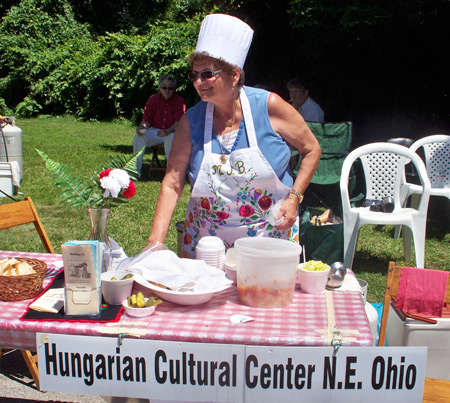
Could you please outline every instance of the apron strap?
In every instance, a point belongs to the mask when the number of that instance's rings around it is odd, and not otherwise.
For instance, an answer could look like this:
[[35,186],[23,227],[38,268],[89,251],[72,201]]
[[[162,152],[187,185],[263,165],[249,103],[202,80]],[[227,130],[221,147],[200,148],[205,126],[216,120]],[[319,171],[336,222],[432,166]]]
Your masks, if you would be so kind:
[[251,110],[247,95],[246,95],[245,91],[242,87],[240,90],[240,97],[244,118],[245,124],[246,126],[247,136],[250,148],[254,148],[257,147],[257,143],[256,134],[253,121]]
[[[257,144],[256,133],[254,126],[250,105],[245,90],[241,87],[239,94],[242,106],[243,114],[249,145],[250,148],[257,148]],[[214,115],[214,105],[210,102],[207,103],[205,117],[204,140],[204,154],[211,154],[212,150],[213,117]]]
[[205,117],[204,140],[204,154],[207,155],[211,154],[212,150],[212,141],[213,123],[214,105],[210,102],[207,103]]

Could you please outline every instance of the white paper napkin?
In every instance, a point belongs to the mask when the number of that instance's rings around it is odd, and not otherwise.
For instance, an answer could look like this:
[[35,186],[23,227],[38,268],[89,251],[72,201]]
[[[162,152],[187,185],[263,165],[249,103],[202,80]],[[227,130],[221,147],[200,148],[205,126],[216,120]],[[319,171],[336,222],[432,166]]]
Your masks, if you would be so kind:
[[173,290],[185,292],[208,292],[221,287],[232,284],[232,281],[228,279],[223,271],[208,265],[203,260],[196,260],[180,258],[173,252],[169,250],[161,250],[152,252],[145,253],[145,251],[134,258],[126,260],[123,265],[120,265],[119,270],[124,270],[139,274],[146,280],[162,284]]

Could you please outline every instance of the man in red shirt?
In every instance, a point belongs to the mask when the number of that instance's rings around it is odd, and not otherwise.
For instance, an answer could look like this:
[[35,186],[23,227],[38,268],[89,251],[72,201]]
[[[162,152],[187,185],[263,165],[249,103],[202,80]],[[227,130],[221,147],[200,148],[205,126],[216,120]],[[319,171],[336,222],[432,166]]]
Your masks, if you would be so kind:
[[[164,143],[165,152],[167,159],[169,156],[175,129],[181,117],[186,111],[186,105],[184,99],[179,95],[175,93],[176,87],[176,81],[171,75],[164,75],[158,81],[159,92],[150,96],[145,106],[143,117],[134,137],[133,146],[133,152],[139,151],[143,146],[150,147]],[[140,175],[141,173],[143,155],[141,155],[137,162],[137,170]]]

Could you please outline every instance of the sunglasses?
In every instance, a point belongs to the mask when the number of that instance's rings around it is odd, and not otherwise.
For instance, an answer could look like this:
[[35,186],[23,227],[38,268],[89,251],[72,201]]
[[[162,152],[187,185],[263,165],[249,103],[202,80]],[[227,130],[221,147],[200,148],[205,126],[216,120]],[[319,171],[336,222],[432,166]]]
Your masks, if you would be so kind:
[[162,88],[160,89],[166,90],[170,90],[170,91],[174,90],[174,87],[171,87],[163,86],[159,88]]
[[214,71],[208,70],[200,73],[198,73],[192,72],[188,74],[188,78],[192,81],[196,81],[199,76],[202,80],[210,79],[221,72],[223,71],[221,70]]

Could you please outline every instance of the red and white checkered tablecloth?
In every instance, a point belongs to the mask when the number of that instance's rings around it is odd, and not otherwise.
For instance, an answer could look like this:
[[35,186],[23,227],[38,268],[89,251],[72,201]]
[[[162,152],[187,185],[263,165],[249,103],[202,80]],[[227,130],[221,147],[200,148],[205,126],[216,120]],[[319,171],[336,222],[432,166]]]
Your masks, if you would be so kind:
[[[168,302],[159,305],[153,315],[146,318],[131,318],[124,313],[119,321],[112,327],[105,323],[61,321],[21,321],[20,319],[31,300],[12,302],[0,302],[0,346],[5,347],[35,350],[35,336],[36,332],[78,335],[117,336],[117,326],[123,331],[130,328],[143,333],[142,338],[158,340],[253,345],[319,346],[331,345],[325,335],[329,325],[329,309],[327,310],[325,293],[317,295],[306,294],[296,290],[293,302],[288,307],[272,309],[259,309],[239,304],[236,286],[232,287],[216,295],[206,304],[191,306],[182,306]],[[336,327],[344,337],[343,346],[371,346],[373,341],[368,321],[359,292],[330,292],[332,297]],[[49,271],[44,284],[45,286],[62,264],[62,255],[54,254],[6,252],[0,251],[0,257],[24,256],[39,259],[49,264]],[[253,317],[254,321],[238,324],[231,323],[229,319],[232,314],[241,314]],[[354,339],[353,341],[345,340],[346,333]]]

